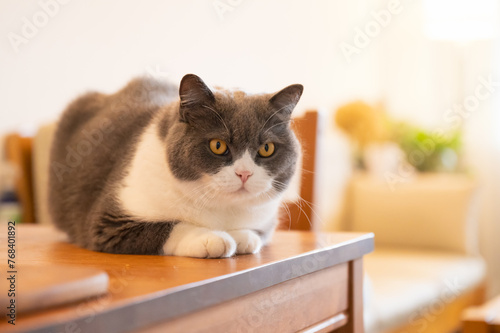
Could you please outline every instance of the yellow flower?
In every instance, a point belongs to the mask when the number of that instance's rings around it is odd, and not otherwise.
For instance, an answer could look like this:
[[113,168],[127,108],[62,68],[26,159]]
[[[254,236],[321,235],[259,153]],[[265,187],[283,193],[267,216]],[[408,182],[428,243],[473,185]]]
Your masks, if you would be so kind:
[[343,130],[352,140],[358,143],[360,147],[364,147],[368,143],[384,141],[388,138],[387,122],[385,113],[381,107],[376,108],[362,101],[356,101],[340,107],[335,114],[335,122],[339,128]]

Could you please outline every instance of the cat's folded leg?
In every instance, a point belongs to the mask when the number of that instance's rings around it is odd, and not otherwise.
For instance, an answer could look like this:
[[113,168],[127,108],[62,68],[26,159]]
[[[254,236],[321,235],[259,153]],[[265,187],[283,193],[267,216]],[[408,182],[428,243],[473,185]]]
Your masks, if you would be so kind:
[[125,215],[104,213],[99,218],[95,219],[91,227],[90,232],[93,236],[87,243],[86,247],[92,250],[111,253],[126,254],[152,254],[157,255],[163,253],[162,247],[165,243],[174,227],[178,223],[177,221],[165,222],[150,222],[142,221],[130,216]]
[[210,230],[211,229],[196,226],[186,223],[178,223],[172,231],[163,248],[164,254],[169,255],[184,256],[202,258],[212,258],[229,257],[235,254],[236,250],[236,242],[227,232]]
[[235,241],[237,245],[236,254],[244,254],[255,253],[259,252],[263,244],[261,237],[254,231],[246,229],[238,230],[228,231],[228,232],[232,237]]

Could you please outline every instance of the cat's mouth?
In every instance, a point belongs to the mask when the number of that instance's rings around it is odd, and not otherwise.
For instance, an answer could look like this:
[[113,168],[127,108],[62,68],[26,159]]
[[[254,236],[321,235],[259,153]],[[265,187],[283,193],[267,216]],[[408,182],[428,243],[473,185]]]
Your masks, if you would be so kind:
[[253,192],[248,189],[244,186],[242,186],[238,188],[238,189],[228,193],[229,195],[233,197],[246,198],[249,196],[253,196],[254,194]]
[[239,188],[235,189],[234,188],[231,190],[227,192],[230,196],[233,196],[242,198],[257,197],[263,194],[263,193],[267,193],[268,189],[266,188],[261,188],[257,187],[257,188],[251,184],[241,184]]
[[251,193],[243,186],[241,187],[237,190],[232,193],[243,194]]

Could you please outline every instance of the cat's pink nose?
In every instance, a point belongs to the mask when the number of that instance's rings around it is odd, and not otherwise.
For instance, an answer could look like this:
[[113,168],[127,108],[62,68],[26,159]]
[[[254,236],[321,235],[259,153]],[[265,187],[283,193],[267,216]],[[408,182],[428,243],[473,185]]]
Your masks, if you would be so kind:
[[252,174],[250,171],[237,171],[235,172],[238,177],[240,177],[241,180],[244,184]]

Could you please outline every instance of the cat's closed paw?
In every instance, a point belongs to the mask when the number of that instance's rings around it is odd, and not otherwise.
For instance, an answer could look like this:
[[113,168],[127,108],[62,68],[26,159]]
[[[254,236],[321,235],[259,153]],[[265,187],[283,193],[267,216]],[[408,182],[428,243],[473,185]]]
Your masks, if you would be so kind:
[[229,257],[235,254],[236,248],[236,244],[234,240],[225,232],[221,231],[210,231],[203,235],[201,235],[197,238],[192,241],[190,252],[190,256],[202,258],[210,258]]
[[236,230],[227,232],[232,236],[235,241],[237,246],[236,251],[237,254],[244,254],[255,253],[259,252],[262,246],[262,241],[260,237],[254,231],[248,230]]
[[168,255],[184,256],[200,258],[214,258],[229,257],[235,254],[236,248],[236,242],[228,233],[221,231],[214,231],[204,228],[192,227],[184,228],[180,226],[174,230],[165,244],[164,249],[164,253]]

